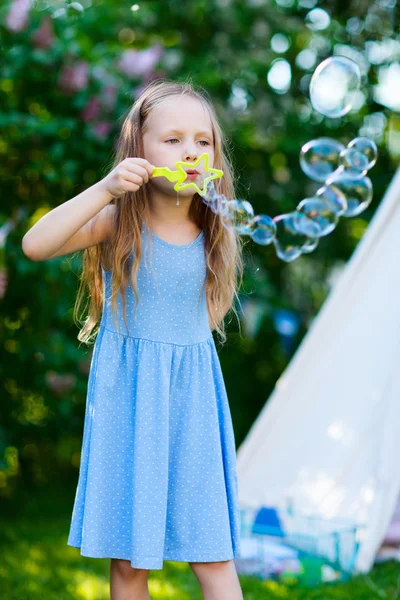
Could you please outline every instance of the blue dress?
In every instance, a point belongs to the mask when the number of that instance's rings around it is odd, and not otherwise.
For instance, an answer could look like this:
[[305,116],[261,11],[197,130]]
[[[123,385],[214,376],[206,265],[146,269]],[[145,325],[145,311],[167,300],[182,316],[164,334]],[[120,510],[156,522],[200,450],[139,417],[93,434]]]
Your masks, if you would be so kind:
[[142,232],[143,249],[137,279],[140,297],[135,317],[135,296],[129,281],[126,293],[127,329],[124,323],[120,293],[117,300],[119,333],[113,320],[111,308],[111,270],[103,271],[104,306],[90,366],[79,475],[67,545],[79,548],[82,556],[129,560],[132,568],[163,569],[163,560],[190,562],[226,561],[240,556],[240,513],[238,501],[235,442],[229,405],[218,355],[208,321],[204,283],[206,272],[203,231],[190,244],[178,245],[164,241],[143,225]]

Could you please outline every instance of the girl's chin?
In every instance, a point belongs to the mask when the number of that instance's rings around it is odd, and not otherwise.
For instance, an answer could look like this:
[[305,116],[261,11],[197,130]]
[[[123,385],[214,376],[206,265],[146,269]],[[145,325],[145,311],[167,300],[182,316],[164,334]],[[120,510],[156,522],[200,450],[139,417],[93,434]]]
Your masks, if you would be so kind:
[[153,188],[151,191],[151,196],[154,197],[160,196],[169,197],[173,200],[189,198],[193,197],[196,191],[193,187],[187,188],[178,192],[173,189],[167,189]]

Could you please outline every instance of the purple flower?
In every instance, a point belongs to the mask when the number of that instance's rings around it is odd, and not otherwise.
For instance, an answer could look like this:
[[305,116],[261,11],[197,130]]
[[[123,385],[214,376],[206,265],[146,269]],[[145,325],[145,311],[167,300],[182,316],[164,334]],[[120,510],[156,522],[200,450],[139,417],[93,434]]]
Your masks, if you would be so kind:
[[132,78],[142,77],[148,75],[155,67],[163,53],[163,47],[160,43],[150,48],[142,50],[129,49],[124,51],[118,63],[118,67],[122,73]]
[[10,9],[6,17],[5,22],[6,27],[11,31],[17,32],[25,29],[27,25],[28,21],[28,17],[29,11],[33,3],[33,0],[14,0],[11,5]]
[[51,16],[48,16],[43,19],[39,28],[35,30],[31,36],[31,41],[33,45],[38,48],[47,49],[51,47],[55,39]]
[[117,85],[115,84],[109,84],[104,87],[103,90],[102,105],[108,110],[112,110],[114,107],[117,95]]
[[95,120],[100,113],[101,109],[101,104],[99,98],[95,96],[92,96],[80,114],[81,118],[86,122]]
[[97,123],[92,126],[92,130],[95,135],[98,139],[105,139],[111,130],[112,126],[110,122],[108,121],[98,121]]
[[48,388],[56,394],[61,395],[70,391],[73,390],[76,384],[76,377],[74,374],[70,373],[61,374],[54,370],[50,370],[46,372],[45,377]]
[[60,75],[59,82],[60,87],[65,93],[80,91],[86,87],[88,82],[88,70],[89,62],[81,60],[70,66],[65,65],[62,70]]

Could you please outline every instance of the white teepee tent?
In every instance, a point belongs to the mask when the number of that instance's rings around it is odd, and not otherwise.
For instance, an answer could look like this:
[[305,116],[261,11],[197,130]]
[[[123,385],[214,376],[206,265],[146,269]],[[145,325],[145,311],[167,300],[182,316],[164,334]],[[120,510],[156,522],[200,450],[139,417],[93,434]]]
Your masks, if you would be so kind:
[[368,572],[390,523],[400,491],[400,335],[400,168],[396,173],[367,231],[283,375],[238,450],[237,463],[240,505],[256,508],[262,505],[280,507],[289,496],[298,510],[329,518],[342,518],[366,525],[354,572]]

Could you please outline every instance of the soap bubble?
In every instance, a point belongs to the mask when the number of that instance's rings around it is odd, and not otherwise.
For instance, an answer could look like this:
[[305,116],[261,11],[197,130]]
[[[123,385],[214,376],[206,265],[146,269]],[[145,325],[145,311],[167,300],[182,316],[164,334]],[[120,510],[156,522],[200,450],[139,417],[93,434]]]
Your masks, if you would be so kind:
[[335,212],[338,217],[344,214],[348,207],[347,200],[345,194],[338,188],[331,188],[325,185],[316,192],[315,196],[322,201],[328,206],[331,211]]
[[269,245],[274,239],[276,235],[277,228],[275,223],[273,219],[267,215],[260,214],[255,216],[252,220],[250,226],[251,231],[249,233],[250,237],[257,243],[261,245]]
[[217,191],[215,190],[215,186],[213,181],[212,180],[207,183],[206,190],[206,194],[202,196],[203,202],[204,200],[206,204],[210,201],[212,201],[216,198],[217,194]]
[[365,137],[357,137],[350,142],[347,147],[358,151],[362,153],[366,158],[368,162],[366,169],[367,170],[371,169],[376,163],[378,155],[377,147],[375,143],[372,139]]
[[303,145],[300,152],[300,165],[304,173],[310,178],[319,182],[325,182],[326,178],[337,170],[340,165],[339,161],[340,153],[346,148],[343,144],[331,138],[322,137],[309,141]]
[[364,175],[360,177],[358,172],[349,170],[332,175],[326,182],[326,187],[332,192],[336,194],[341,193],[346,197],[347,205],[347,209],[343,212],[342,216],[351,217],[358,215],[364,211],[369,205],[373,196],[373,190],[372,183],[368,176]]
[[293,222],[295,230],[299,233],[312,237],[321,237],[327,235],[334,230],[338,222],[339,218],[335,212],[331,211],[328,205],[318,198],[306,198],[299,203],[296,210],[293,214]]
[[254,209],[249,201],[236,199],[227,203],[226,219],[230,222],[238,234],[249,234],[252,230],[251,224],[254,217]]
[[335,56],[327,59],[318,65],[312,76],[310,83],[310,101],[315,110],[324,115],[333,118],[341,117],[349,112],[360,88],[361,80],[361,73],[358,65],[352,60],[343,56]]
[[378,153],[377,147],[374,141],[366,137],[359,137],[352,140],[344,150],[340,154],[340,164],[342,169],[355,171],[359,173],[360,177],[366,174],[367,171],[375,165]]
[[292,261],[299,257],[302,254],[303,248],[308,248],[314,241],[307,236],[296,232],[293,213],[276,216],[273,220],[275,222],[277,229],[276,236],[273,242],[276,250],[277,256],[286,262]]
[[361,176],[367,172],[368,160],[367,156],[363,153],[355,148],[346,147],[340,154],[340,161],[341,167],[345,170],[350,170],[358,172]]
[[227,205],[229,201],[224,194],[219,195],[217,194],[213,200],[213,201],[209,202],[209,206],[212,211],[216,214],[225,215],[227,211]]
[[311,239],[310,237],[309,241],[304,244],[301,249],[302,253],[309,253],[313,252],[316,248],[319,242],[319,239],[317,238]]

